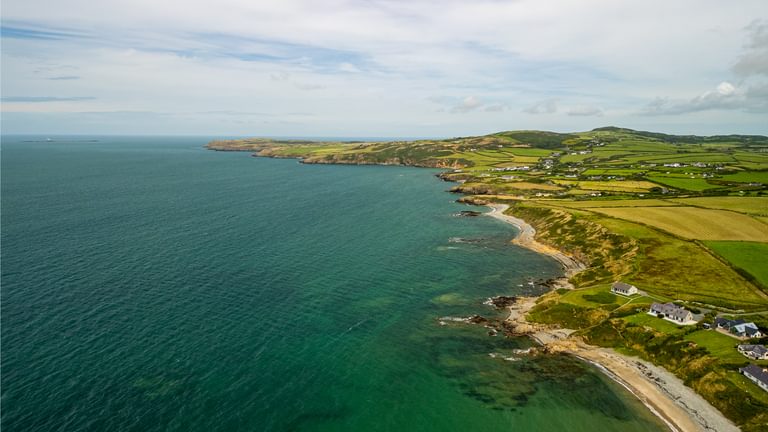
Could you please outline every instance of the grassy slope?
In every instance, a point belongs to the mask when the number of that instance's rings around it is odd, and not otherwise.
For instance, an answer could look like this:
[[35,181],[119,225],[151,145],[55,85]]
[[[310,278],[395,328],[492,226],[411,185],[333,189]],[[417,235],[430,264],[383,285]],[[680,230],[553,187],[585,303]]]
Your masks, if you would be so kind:
[[768,288],[768,244],[764,243],[750,242],[709,241],[704,243],[711,249],[730,263],[741,272],[745,272],[753,278],[764,287]]

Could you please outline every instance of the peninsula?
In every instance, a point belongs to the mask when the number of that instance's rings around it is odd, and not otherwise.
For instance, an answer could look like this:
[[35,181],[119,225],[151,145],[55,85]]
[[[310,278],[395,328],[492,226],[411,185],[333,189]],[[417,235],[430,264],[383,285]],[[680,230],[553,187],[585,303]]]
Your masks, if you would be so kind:
[[[261,157],[298,158],[304,163],[403,165],[444,169],[439,178],[456,184],[449,190],[461,195],[459,202],[492,207],[489,215],[516,225],[521,231],[515,243],[552,257],[562,264],[566,275],[554,290],[538,298],[519,299],[511,306],[508,323],[520,333],[531,335],[549,350],[570,353],[602,366],[677,430],[766,430],[768,426],[768,393],[739,372],[749,366],[768,367],[768,360],[753,360],[739,353],[738,344],[768,344],[768,271],[764,262],[768,252],[768,137],[751,135],[683,136],[606,127],[584,132],[509,131],[482,136],[432,140],[378,142],[326,142],[261,138],[211,141],[207,148],[222,151],[246,151]],[[680,324],[652,312],[654,304],[686,312],[690,320]],[[714,324],[718,322],[749,321],[759,332],[741,335]]]

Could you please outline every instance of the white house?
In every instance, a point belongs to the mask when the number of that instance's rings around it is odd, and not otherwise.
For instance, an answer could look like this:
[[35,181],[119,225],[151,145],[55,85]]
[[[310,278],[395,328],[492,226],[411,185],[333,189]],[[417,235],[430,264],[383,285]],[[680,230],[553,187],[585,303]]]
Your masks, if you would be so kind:
[[611,290],[614,294],[618,294],[627,296],[630,295],[637,294],[638,290],[635,286],[622,282],[616,282],[611,285]]
[[695,323],[692,312],[689,311],[684,308],[671,303],[666,303],[662,304],[658,303],[653,303],[650,307],[649,314],[664,318],[677,324],[691,324]]
[[768,371],[754,364],[751,364],[743,368],[739,368],[739,371],[746,377],[752,381],[764,390],[768,392]]
[[768,349],[763,345],[756,345],[742,344],[737,347],[738,351],[747,357],[751,358],[755,360],[768,360]]

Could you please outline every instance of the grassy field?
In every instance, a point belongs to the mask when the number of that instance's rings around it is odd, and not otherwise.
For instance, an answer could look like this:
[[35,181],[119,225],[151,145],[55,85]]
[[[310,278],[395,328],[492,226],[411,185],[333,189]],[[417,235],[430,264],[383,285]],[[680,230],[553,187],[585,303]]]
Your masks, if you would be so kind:
[[650,207],[673,206],[678,205],[674,203],[658,199],[648,199],[642,200],[628,199],[624,200],[618,199],[613,199],[609,200],[586,200],[582,201],[566,200],[541,200],[535,202],[545,203],[549,205],[554,205],[569,208],[592,208],[615,207]]
[[584,190],[599,191],[638,192],[647,192],[652,188],[659,185],[646,181],[581,181],[559,180],[555,180],[555,183],[577,187]]
[[631,273],[624,276],[624,280],[637,286],[641,289],[670,298],[704,303],[731,309],[762,310],[768,308],[768,298],[756,287],[746,280],[730,267],[711,255],[707,250],[693,242],[681,240],[651,228],[627,221],[610,218],[597,218],[597,222],[612,232],[634,239],[640,244],[640,253],[632,260],[633,268]]
[[650,327],[658,331],[668,334],[681,334],[685,330],[685,326],[679,326],[667,320],[650,315],[644,311],[639,313],[622,318],[627,322],[638,325]]
[[648,297],[634,296],[628,297],[615,295],[611,292],[608,284],[598,286],[568,291],[561,297],[561,301],[584,307],[601,307],[607,309],[615,308],[629,303],[634,304],[646,304],[652,301]]
[[700,330],[686,335],[685,339],[694,342],[700,346],[704,347],[711,353],[726,363],[736,364],[741,365],[749,360],[737,351],[736,346],[741,343],[738,339],[725,335],[715,330]]
[[709,241],[704,244],[725,259],[735,267],[749,274],[755,279],[764,287],[768,288],[768,244],[764,243],[750,242]]
[[676,176],[678,177],[657,175],[649,175],[647,177],[650,181],[678,189],[693,191],[703,191],[713,189],[722,188],[722,186],[710,184],[706,179],[700,178],[695,178]]
[[759,215],[768,216],[768,197],[745,197],[726,196],[722,197],[700,197],[680,199],[671,199],[668,201],[686,205],[703,207],[707,208],[728,210],[755,215]]
[[750,172],[742,172],[730,175],[723,176],[723,180],[729,181],[750,183],[751,182],[757,182],[761,183],[768,184],[768,171],[754,171]]
[[648,225],[681,237],[696,240],[734,240],[768,242],[768,225],[742,214],[723,210],[705,209],[690,207],[645,207],[640,210],[628,207],[620,208],[591,208],[591,210],[614,217]]

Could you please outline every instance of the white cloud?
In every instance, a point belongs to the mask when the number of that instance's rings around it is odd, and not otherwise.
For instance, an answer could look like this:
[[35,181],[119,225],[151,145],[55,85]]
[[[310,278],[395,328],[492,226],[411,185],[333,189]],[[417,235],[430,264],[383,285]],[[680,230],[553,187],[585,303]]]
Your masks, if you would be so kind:
[[768,86],[764,83],[760,85],[751,85],[738,88],[728,82],[722,82],[713,90],[706,91],[688,100],[674,100],[658,97],[648,104],[640,113],[647,115],[678,115],[710,110],[752,112],[757,113],[768,112]]
[[460,103],[456,105],[451,108],[451,112],[456,113],[466,113],[475,110],[483,105],[477,97],[473,96],[466,96]]
[[556,113],[558,109],[557,102],[554,98],[549,100],[541,101],[534,104],[524,109],[523,112],[530,114],[551,114]]
[[749,40],[742,55],[732,69],[741,76],[768,75],[768,21],[753,21],[747,28],[749,35]]
[[354,73],[360,73],[361,71],[360,69],[353,64],[352,63],[344,62],[339,65],[339,70],[343,72]]
[[[288,135],[352,134],[463,135],[520,127],[588,129],[599,125],[586,107],[609,107],[601,120],[633,126],[633,122],[651,122],[663,128],[662,115],[686,116],[693,125],[702,106],[727,106],[725,115],[706,126],[725,128],[735,123],[766,133],[759,97],[768,62],[765,0],[742,0],[736,8],[719,0],[650,0],[643,2],[499,0],[457,1],[414,0],[355,1],[351,0],[256,2],[242,0],[200,1],[106,0],[96,3],[84,0],[9,0],[3,3],[3,26],[16,32],[13,37],[4,36],[2,55],[2,94],[23,97],[94,96],[94,100],[35,104],[3,103],[3,112],[83,111],[148,112],[262,111],[274,115],[305,110],[319,115],[301,120]],[[286,130],[276,126],[253,131],[244,126],[228,130],[216,118],[184,115],[194,127],[233,133],[278,134]],[[652,95],[663,95],[668,102],[658,104],[654,119],[637,115],[637,108]],[[24,117],[24,123],[4,122],[4,129],[45,128],[49,117]],[[443,112],[437,112],[428,97],[443,94]],[[708,97],[700,91],[722,81],[734,88],[716,87]],[[187,132],[183,127],[167,133]],[[180,128],[182,120],[168,125]],[[77,125],[77,116],[66,119]]]
[[603,116],[603,110],[598,107],[587,105],[578,105],[572,107],[567,110],[567,115],[572,116]]

